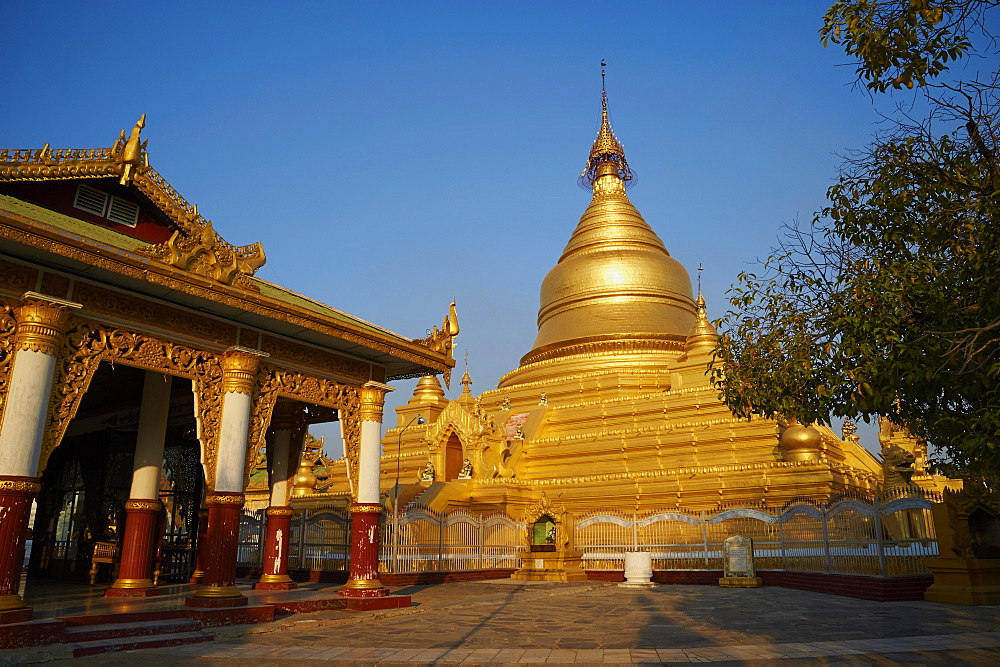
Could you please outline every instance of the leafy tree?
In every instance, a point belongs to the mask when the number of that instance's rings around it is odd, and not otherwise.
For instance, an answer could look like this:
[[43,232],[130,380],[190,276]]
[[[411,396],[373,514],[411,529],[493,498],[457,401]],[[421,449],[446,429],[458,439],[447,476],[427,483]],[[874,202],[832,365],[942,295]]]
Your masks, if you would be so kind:
[[[985,29],[988,13],[999,0],[849,0],[832,5],[820,32],[823,42],[840,44],[858,60],[858,80],[875,93],[915,87],[916,97],[892,113],[890,129],[844,161],[838,181],[827,192],[829,203],[808,226],[792,224],[760,271],[743,273],[731,291],[732,310],[718,323],[723,330],[711,372],[724,400],[739,417],[785,415],[826,423],[831,415],[870,418],[883,414],[935,445],[949,462],[974,474],[1000,474],[1000,159],[1000,98],[996,71],[981,79],[940,81],[950,62],[979,63],[997,55],[995,42]],[[986,43],[986,52],[975,49],[973,36]]]

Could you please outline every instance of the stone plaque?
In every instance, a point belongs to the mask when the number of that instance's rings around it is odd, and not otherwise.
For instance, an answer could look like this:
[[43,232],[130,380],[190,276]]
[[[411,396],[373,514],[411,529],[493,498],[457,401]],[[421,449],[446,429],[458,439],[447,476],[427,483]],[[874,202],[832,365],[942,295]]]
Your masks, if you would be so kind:
[[753,546],[752,539],[737,535],[727,538],[724,542],[724,576],[719,582],[722,587],[759,587],[762,583],[755,573]]
[[753,545],[751,539],[738,535],[727,538],[724,543],[724,568],[726,577],[756,577],[753,560]]

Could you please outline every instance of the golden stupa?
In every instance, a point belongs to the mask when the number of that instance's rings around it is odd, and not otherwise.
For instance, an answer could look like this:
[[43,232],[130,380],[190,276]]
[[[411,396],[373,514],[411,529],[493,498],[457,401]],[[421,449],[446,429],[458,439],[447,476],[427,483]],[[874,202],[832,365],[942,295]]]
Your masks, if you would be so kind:
[[[758,419],[747,421],[734,418],[705,374],[718,336],[709,320],[701,293],[694,297],[689,276],[631,202],[626,191],[633,177],[622,147],[611,128],[606,94],[602,96],[602,122],[580,181],[592,187],[592,198],[557,262],[541,284],[537,339],[518,367],[501,378],[497,389],[473,396],[468,371],[462,379],[463,391],[457,400],[448,400],[436,376],[422,377],[407,405],[396,408],[398,422],[383,438],[382,481],[387,506],[416,502],[440,511],[455,507],[519,513],[545,495],[575,512],[606,508],[637,512],[674,506],[694,510],[734,506],[777,505],[800,497],[824,501],[845,493],[873,495],[883,488],[881,464],[849,430],[840,438],[830,428]],[[334,482],[344,476],[342,463],[332,468]]]

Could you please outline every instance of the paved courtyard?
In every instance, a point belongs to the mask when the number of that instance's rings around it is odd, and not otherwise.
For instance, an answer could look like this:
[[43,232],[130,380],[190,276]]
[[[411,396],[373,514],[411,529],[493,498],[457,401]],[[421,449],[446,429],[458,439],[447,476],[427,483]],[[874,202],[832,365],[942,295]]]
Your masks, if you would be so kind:
[[272,624],[215,629],[215,642],[106,655],[74,661],[107,664],[190,664],[274,665],[325,662],[345,664],[558,663],[648,664],[702,662],[865,665],[870,664],[1000,664],[1000,607],[964,607],[925,602],[874,602],[775,587],[748,589],[669,585],[637,590],[602,582],[563,584],[504,582],[467,582],[403,588],[393,592],[413,595],[413,608],[369,613],[332,611],[286,617]]

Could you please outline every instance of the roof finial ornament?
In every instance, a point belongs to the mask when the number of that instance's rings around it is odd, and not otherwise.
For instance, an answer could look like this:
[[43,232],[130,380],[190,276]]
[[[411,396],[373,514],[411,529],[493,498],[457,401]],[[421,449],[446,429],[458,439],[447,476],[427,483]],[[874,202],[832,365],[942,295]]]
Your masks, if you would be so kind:
[[600,129],[591,150],[585,169],[577,181],[583,189],[592,189],[601,175],[616,175],[620,181],[617,187],[628,187],[634,184],[635,174],[628,166],[623,147],[614,135],[609,118],[607,102],[607,96],[605,80],[607,62],[602,58],[601,65],[602,87],[602,113]]
[[[143,163],[143,159],[142,152],[148,142],[141,142],[141,130],[145,127],[146,115],[144,112],[133,128],[131,134],[125,143],[122,154],[122,162],[124,166],[123,172],[120,180],[120,184],[125,185],[131,181],[134,170]],[[121,138],[124,138],[124,129],[121,133]]]
[[702,263],[699,263],[697,281],[698,291],[698,295],[701,296],[702,292],[701,283],[702,273],[704,269]]

